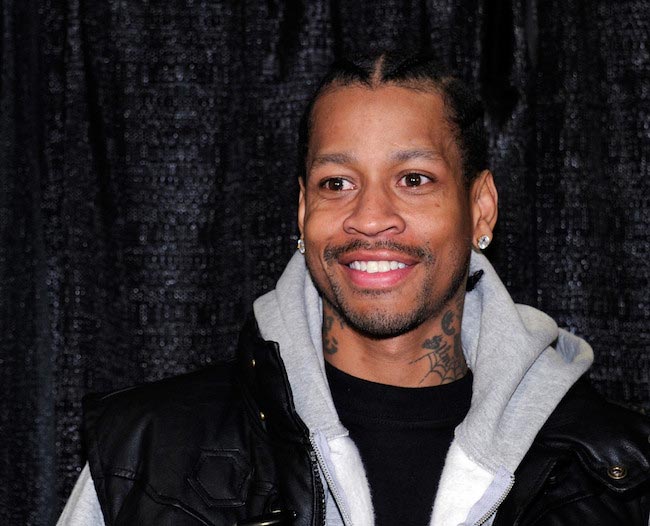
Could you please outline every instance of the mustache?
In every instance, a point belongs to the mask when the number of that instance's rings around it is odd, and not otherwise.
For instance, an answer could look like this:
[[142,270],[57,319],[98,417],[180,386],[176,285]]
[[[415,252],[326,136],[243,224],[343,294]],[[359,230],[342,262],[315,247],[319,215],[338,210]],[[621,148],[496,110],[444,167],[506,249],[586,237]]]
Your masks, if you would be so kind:
[[323,254],[324,260],[330,263],[337,261],[342,256],[347,253],[357,250],[389,250],[407,255],[411,257],[429,262],[434,260],[433,254],[429,251],[421,247],[405,245],[397,242],[388,240],[373,242],[358,240],[353,240],[342,245],[326,247]]

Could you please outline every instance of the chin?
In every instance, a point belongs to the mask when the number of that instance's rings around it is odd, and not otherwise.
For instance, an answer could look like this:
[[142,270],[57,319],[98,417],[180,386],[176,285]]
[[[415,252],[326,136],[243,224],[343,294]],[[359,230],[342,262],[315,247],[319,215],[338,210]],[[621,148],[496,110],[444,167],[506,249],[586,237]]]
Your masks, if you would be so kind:
[[393,338],[409,332],[419,326],[436,313],[430,313],[427,308],[421,308],[413,312],[405,313],[387,312],[381,309],[368,312],[360,312],[340,306],[331,305],[348,324],[352,328],[363,335],[373,339],[384,339]]

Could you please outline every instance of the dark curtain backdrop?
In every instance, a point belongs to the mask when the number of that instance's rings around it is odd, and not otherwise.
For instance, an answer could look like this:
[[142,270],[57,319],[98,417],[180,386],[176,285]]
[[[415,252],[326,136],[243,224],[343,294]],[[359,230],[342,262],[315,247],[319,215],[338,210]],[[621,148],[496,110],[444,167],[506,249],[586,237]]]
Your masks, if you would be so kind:
[[0,413],[0,524],[53,525],[85,459],[79,443],[80,399],[86,392],[112,389],[196,369],[232,355],[238,330],[254,298],[272,287],[295,246],[297,190],[295,152],[297,122],[306,99],[329,62],[346,51],[394,45],[431,50],[479,90],[486,103],[492,162],[501,198],[500,222],[488,254],[516,299],[542,309],[593,344],[597,359],[590,376],[599,390],[614,400],[648,408],[650,223],[648,156],[650,141],[650,2],[642,0],[544,1],[424,0],[345,2],[340,0],[180,1],[2,0],[0,58]]

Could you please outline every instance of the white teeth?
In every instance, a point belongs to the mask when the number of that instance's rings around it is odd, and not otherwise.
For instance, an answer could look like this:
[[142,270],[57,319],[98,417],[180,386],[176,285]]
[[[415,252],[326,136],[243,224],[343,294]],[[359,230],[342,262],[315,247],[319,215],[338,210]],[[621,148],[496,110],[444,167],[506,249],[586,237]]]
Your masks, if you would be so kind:
[[354,261],[349,264],[350,269],[359,270],[369,273],[378,273],[389,272],[387,271],[406,268],[407,265],[401,262],[395,261]]

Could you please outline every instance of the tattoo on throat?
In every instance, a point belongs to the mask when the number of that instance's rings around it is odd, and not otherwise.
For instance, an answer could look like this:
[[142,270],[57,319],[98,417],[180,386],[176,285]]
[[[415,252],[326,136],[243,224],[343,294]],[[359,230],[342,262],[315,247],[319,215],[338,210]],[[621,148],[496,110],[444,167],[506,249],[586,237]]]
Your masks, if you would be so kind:
[[330,306],[324,310],[323,316],[322,333],[322,343],[323,351],[327,354],[332,355],[338,352],[339,343],[337,339],[333,334],[336,330],[336,324],[341,331],[345,329],[347,325],[343,318]]
[[453,327],[454,315],[453,311],[447,311],[443,316],[441,323],[442,329],[445,335],[451,336],[455,334],[455,328]]
[[[332,315],[324,314],[323,320],[322,335],[322,344],[324,352],[331,355],[336,353],[338,350],[338,342],[336,338],[331,335],[331,332],[334,321],[334,316]],[[341,322],[342,327],[343,329],[343,322]]]
[[467,371],[467,366],[462,351],[461,336],[454,326],[454,320],[458,316],[450,310],[443,315],[441,322],[442,334],[438,334],[424,341],[422,346],[427,352],[409,363],[414,364],[423,361],[428,362],[428,370],[420,382],[422,383],[433,375],[438,377],[440,384],[449,383],[458,379],[465,375]]

